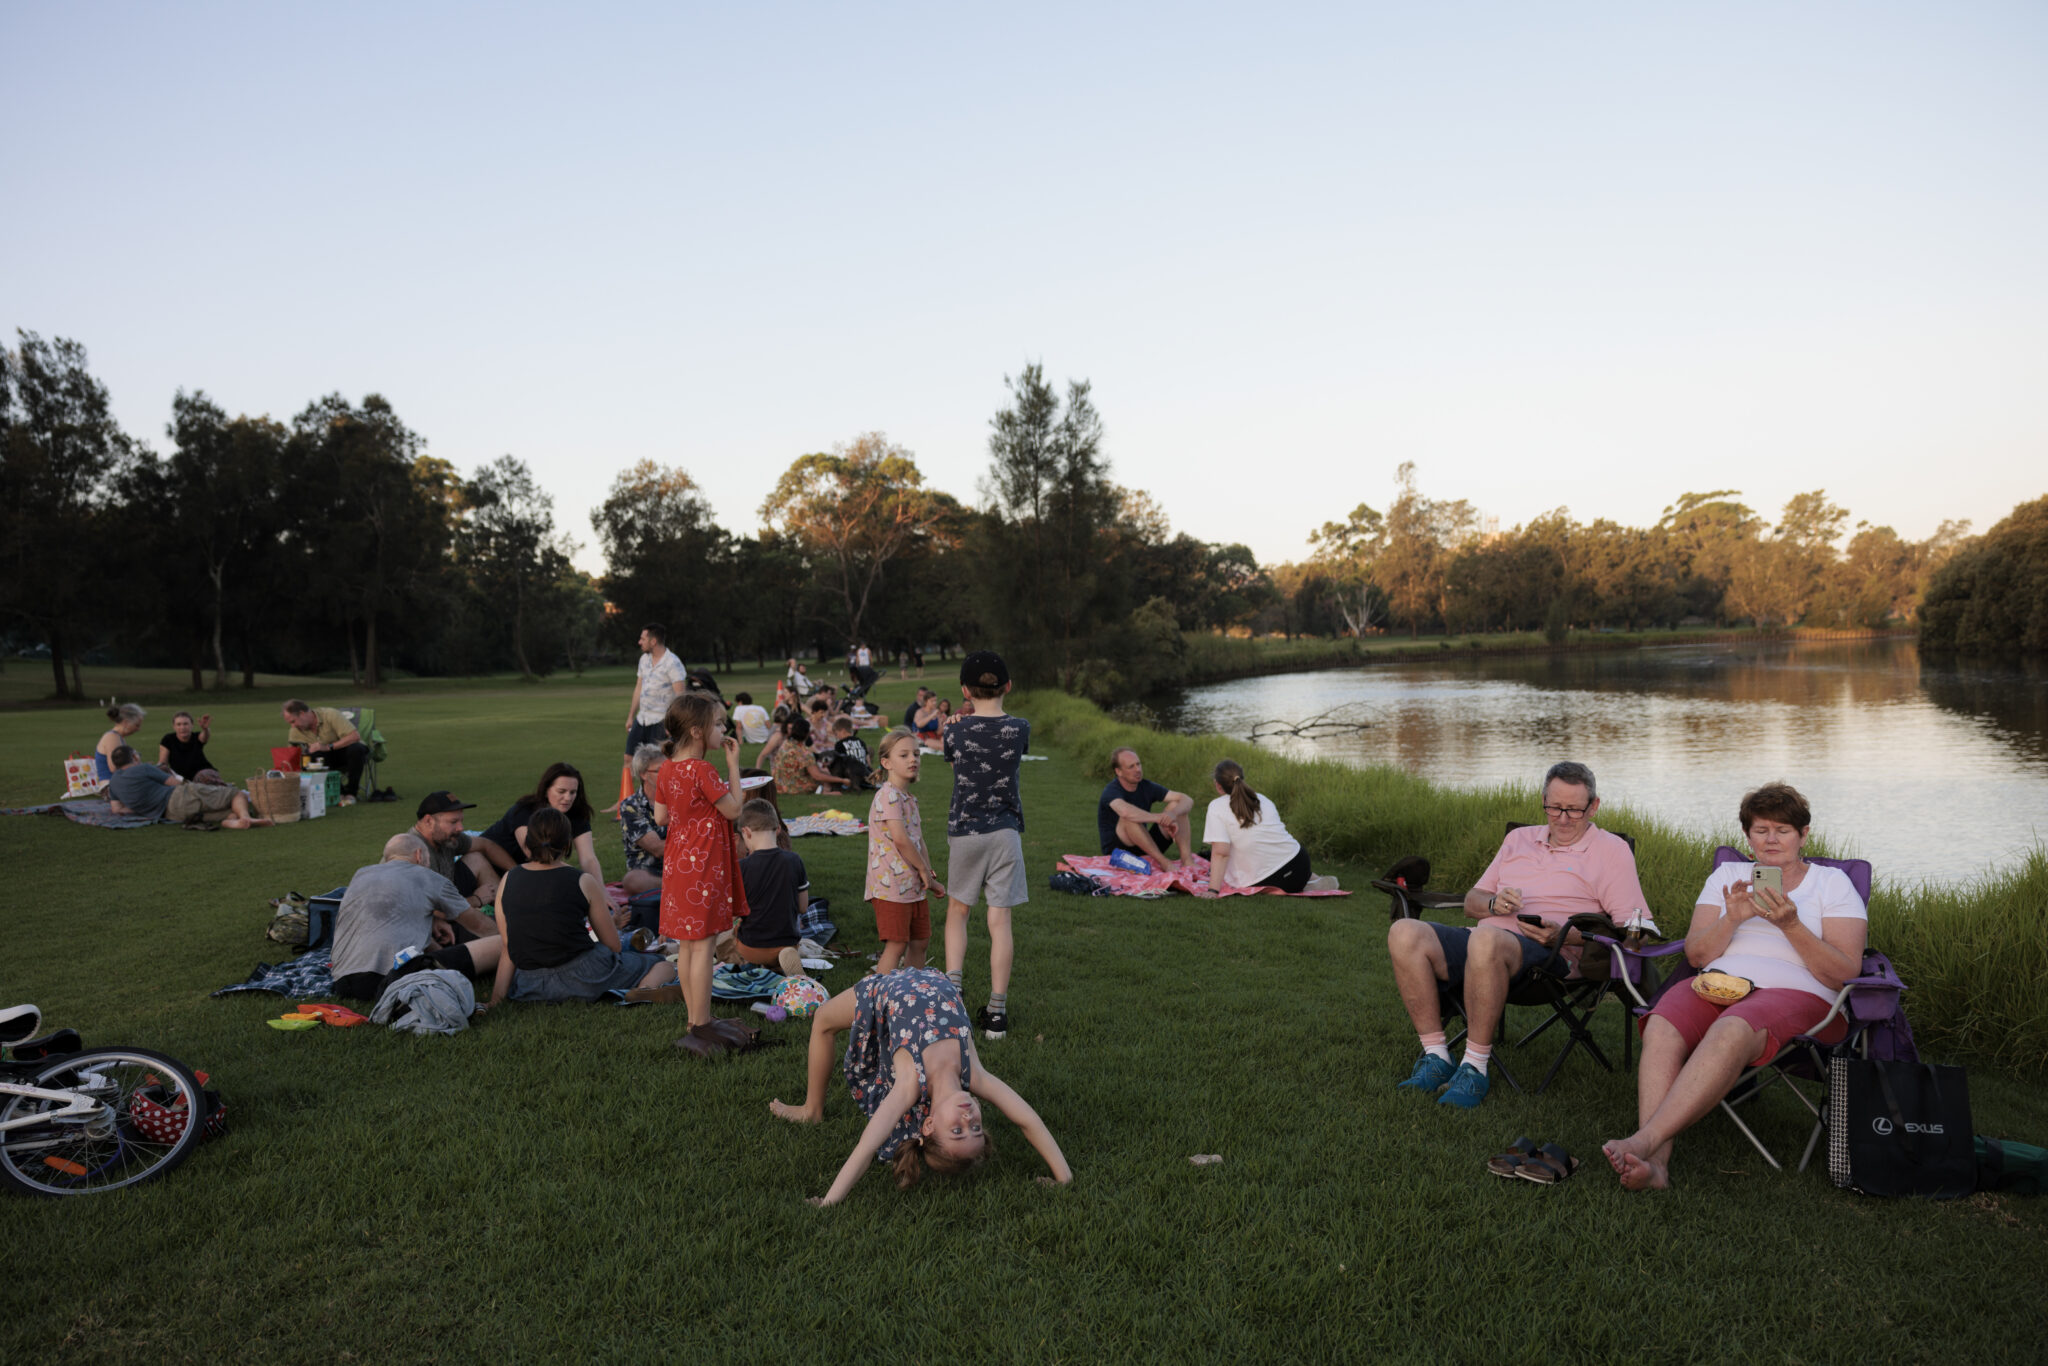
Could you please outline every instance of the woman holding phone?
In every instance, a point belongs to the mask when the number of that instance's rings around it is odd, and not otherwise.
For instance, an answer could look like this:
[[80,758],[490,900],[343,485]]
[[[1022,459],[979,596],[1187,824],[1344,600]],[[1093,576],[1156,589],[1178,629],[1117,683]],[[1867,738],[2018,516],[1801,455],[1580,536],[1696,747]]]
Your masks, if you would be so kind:
[[[1738,815],[1756,861],[1723,863],[1710,875],[1697,901],[1685,942],[1687,961],[1701,970],[1695,987],[1713,973],[1712,996],[1680,987],[1665,992],[1643,1023],[1643,1050],[1639,1073],[1639,1130],[1602,1147],[1625,1189],[1667,1188],[1673,1138],[1713,1108],[1745,1069],[1769,1061],[1785,1042],[1810,1030],[1826,1016],[1843,982],[1859,973],[1867,935],[1867,907],[1841,870],[1807,863],[1801,854],[1810,829],[1810,809],[1801,794],[1787,784],[1773,783],[1744,795]],[[1847,1025],[1839,1020],[1820,1039],[1840,1038]]]

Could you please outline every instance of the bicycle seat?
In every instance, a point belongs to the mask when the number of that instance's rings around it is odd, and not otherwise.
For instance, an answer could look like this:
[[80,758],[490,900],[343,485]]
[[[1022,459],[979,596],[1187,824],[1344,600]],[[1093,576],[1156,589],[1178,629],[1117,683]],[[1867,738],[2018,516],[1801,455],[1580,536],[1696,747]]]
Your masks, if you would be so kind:
[[0,1045],[10,1045],[33,1034],[40,1024],[41,1018],[39,1007],[31,1004],[22,1004],[0,1010]]
[[83,1048],[82,1039],[76,1030],[67,1027],[45,1036],[12,1045],[10,1051],[14,1060],[18,1062],[28,1062],[80,1052]]

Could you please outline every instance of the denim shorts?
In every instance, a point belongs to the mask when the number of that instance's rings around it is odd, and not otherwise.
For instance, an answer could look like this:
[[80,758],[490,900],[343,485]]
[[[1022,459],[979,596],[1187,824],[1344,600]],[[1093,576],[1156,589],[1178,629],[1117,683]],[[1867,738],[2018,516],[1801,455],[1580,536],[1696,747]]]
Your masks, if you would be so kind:
[[654,954],[630,950],[617,952],[596,943],[589,950],[564,963],[548,968],[515,970],[510,996],[511,1000],[547,1002],[570,1001],[598,1001],[607,991],[633,989],[663,959]]
[[[1445,957],[1450,983],[1462,983],[1469,942],[1476,930],[1428,922],[1438,938]],[[1550,949],[1525,936],[1517,934],[1521,949],[1521,962],[1514,975],[1518,976],[1542,964],[1550,954]],[[1569,972],[1570,962],[1560,954],[1552,966],[1551,975],[1564,978]]]

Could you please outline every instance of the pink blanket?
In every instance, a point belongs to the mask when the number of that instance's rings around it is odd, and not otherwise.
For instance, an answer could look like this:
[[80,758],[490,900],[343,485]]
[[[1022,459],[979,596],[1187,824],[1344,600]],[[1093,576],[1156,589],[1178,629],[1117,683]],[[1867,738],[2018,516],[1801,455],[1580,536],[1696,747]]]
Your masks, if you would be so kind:
[[1109,887],[1115,894],[1153,897],[1178,892],[1205,897],[1262,894],[1313,897],[1349,896],[1346,890],[1307,891],[1291,894],[1267,887],[1226,887],[1220,892],[1211,892],[1208,887],[1209,861],[1198,856],[1184,863],[1177,872],[1157,871],[1147,874],[1126,872],[1114,867],[1107,856],[1070,856],[1061,859],[1058,870],[1079,873],[1100,885]]

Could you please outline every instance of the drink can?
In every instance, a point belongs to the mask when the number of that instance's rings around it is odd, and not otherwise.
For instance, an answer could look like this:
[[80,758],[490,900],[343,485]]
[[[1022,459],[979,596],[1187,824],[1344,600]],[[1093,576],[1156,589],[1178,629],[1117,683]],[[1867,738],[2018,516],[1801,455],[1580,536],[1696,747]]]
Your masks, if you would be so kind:
[[396,970],[421,955],[423,951],[419,946],[410,946],[400,950],[393,956],[392,969]]

